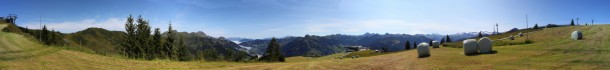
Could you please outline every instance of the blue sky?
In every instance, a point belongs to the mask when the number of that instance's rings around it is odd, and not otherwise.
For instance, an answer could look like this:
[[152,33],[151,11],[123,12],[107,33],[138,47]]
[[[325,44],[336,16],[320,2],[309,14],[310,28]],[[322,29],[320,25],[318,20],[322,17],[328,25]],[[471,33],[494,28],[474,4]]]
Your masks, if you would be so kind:
[[152,27],[158,27],[165,31],[170,21],[177,30],[191,32],[202,31],[211,36],[258,38],[293,36],[303,36],[307,34],[316,35],[342,34],[357,35],[367,33],[395,33],[418,34],[428,33],[449,34],[464,32],[491,31],[495,23],[499,23],[501,31],[506,31],[512,28],[525,28],[525,14],[529,14],[529,23],[543,25],[551,23],[556,24],[567,24],[572,18],[580,18],[580,23],[590,23],[593,18],[597,24],[608,23],[610,8],[610,2],[602,0],[0,0],[0,14],[17,14],[19,18],[16,24],[38,29],[40,21],[53,29],[66,33],[70,33],[92,27],[98,27],[113,30],[123,31],[126,17],[130,15],[136,16],[140,15],[151,22]]

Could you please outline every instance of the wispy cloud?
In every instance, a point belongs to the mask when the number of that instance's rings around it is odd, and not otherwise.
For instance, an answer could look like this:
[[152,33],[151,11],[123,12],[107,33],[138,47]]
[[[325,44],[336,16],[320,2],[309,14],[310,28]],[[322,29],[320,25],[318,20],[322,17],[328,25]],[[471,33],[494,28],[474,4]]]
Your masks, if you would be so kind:
[[[104,28],[104,29],[120,31],[124,30],[124,25],[125,21],[124,19],[114,18],[110,18],[105,20],[85,19],[76,21],[72,21],[56,22],[58,23],[52,22],[42,22],[42,25],[46,25],[48,29],[51,29],[62,32],[63,33],[70,33],[86,29],[87,28],[93,27]],[[39,22],[29,22],[25,23],[25,27],[26,26],[33,29],[39,29],[40,25]]]

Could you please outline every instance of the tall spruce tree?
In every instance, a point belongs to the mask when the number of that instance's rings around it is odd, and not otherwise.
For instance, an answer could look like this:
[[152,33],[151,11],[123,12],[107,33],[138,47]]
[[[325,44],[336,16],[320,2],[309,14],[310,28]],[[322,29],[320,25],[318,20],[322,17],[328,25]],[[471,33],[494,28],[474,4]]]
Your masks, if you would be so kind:
[[170,22],[167,34],[167,39],[166,37],[165,46],[164,44],[165,48],[166,56],[171,59],[175,59],[177,57],[176,54],[177,54],[176,51],[177,53],[175,46],[174,48],[175,44],[175,34],[171,24],[171,22]]
[[151,32],[149,24],[149,22],[140,16],[139,15],[137,22],[139,23],[136,25],[137,29],[136,33],[137,37],[137,45],[138,43],[137,49],[140,51],[137,51],[139,55],[138,57],[144,58],[147,59],[152,59],[151,55],[147,53],[149,52],[147,51],[151,51],[151,45],[150,40],[151,42],[151,38],[150,36]]
[[576,25],[574,23],[574,19],[572,19],[570,23],[571,27],[572,26]]
[[479,38],[483,37],[482,32],[479,32],[478,35]]
[[41,37],[43,38],[41,38],[43,43],[48,45],[49,43],[49,31],[47,29],[46,25],[43,25],[42,32],[41,36],[42,35]]
[[445,37],[443,37],[440,42],[442,44],[446,43],[445,42]]
[[278,61],[280,62],[284,62],[284,57],[280,50],[280,45],[277,41],[276,38],[272,38],[272,39],[268,45],[267,50],[261,60],[263,61],[274,62]]
[[159,28],[155,28],[153,36],[153,40],[151,44],[153,45],[152,48],[153,49],[155,50],[151,51],[148,52],[154,55],[154,57],[158,58],[162,58],[165,56],[161,54],[165,52],[162,51],[163,46],[162,39],[161,35],[160,30]]
[[410,45],[411,46],[409,41],[406,41],[405,44],[405,50],[406,50],[410,49]]
[[452,41],[448,35],[446,35],[446,41],[445,39],[446,43],[451,42],[452,42]]
[[536,23],[533,28],[534,29],[539,29],[538,25]]
[[432,46],[433,39],[430,39],[428,43],[429,46]]
[[124,37],[122,45],[124,47],[120,49],[122,49],[124,54],[128,57],[132,58],[136,58],[134,57],[136,53],[135,51],[136,43],[136,41],[135,43],[136,38],[135,34],[136,28],[135,26],[133,17],[130,15],[127,19],[125,26],[126,34]]
[[190,56],[189,51],[184,44],[184,40],[182,39],[185,39],[181,36],[178,36],[179,38],[178,42],[176,48],[177,46],[177,49],[178,55],[177,55],[179,59],[177,60],[182,61],[186,61],[190,60],[192,56]]

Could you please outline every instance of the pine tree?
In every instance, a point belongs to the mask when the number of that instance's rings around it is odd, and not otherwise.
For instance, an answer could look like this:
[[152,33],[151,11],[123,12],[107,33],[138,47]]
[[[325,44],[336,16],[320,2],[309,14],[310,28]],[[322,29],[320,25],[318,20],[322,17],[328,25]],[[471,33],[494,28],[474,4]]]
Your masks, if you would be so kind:
[[174,30],[172,30],[172,26],[170,22],[167,34],[167,36],[165,44],[165,48],[166,56],[171,59],[174,59],[178,56],[175,56],[176,52],[176,49],[174,48],[175,44],[175,39],[174,41],[175,37]]
[[483,37],[482,32],[479,32],[478,35],[479,38]]
[[134,49],[136,46],[135,38],[136,40],[135,31],[136,29],[133,18],[131,15],[127,18],[127,21],[125,25],[126,32],[126,36],[125,34],[122,45],[124,47],[120,49],[122,49],[124,54],[129,57],[132,58],[134,58],[135,54],[135,49]]
[[46,25],[43,25],[42,32],[41,36],[42,35],[41,37],[43,38],[41,38],[43,43],[48,45],[49,43],[49,31],[47,29]]
[[178,37],[180,37],[179,39],[176,47],[178,48],[177,52],[178,52],[179,61],[186,61],[191,59],[191,56],[189,55],[189,51],[184,44],[184,40],[182,39],[185,39],[181,36]]
[[153,51],[149,51],[150,53],[155,55],[154,57],[158,58],[162,58],[164,56],[161,54],[165,52],[162,51],[163,49],[162,50],[163,46],[162,39],[161,37],[160,30],[159,28],[155,28],[153,36],[153,40],[151,44],[154,45],[152,49],[154,49]]
[[444,44],[445,42],[445,38],[444,36],[441,40],[441,44]]
[[411,46],[409,41],[406,41],[405,44],[405,50],[406,50],[410,49],[410,45]]
[[451,42],[452,42],[452,41],[448,35],[446,35],[446,41],[445,39],[446,43]]
[[570,25],[572,26],[576,25],[574,23],[574,19],[572,19]]
[[533,28],[534,29],[539,29],[538,25],[536,23]]
[[265,61],[273,62],[277,61],[284,62],[285,60],[283,55],[280,50],[281,49],[279,43],[276,42],[278,41],[274,38],[273,37],[271,41],[268,45],[267,50],[264,55],[262,59],[260,60]]
[[430,41],[429,39],[428,45],[431,46],[432,46],[432,40],[433,42],[432,38]]
[[151,45],[150,43],[151,39],[150,35],[151,33],[150,29],[149,22],[140,16],[139,15],[137,22],[139,23],[135,26],[137,27],[136,33],[137,37],[137,45],[138,43],[137,50],[139,51],[137,51],[139,55],[137,56],[139,57],[148,59],[152,59],[152,57],[148,54],[148,51],[151,51]]

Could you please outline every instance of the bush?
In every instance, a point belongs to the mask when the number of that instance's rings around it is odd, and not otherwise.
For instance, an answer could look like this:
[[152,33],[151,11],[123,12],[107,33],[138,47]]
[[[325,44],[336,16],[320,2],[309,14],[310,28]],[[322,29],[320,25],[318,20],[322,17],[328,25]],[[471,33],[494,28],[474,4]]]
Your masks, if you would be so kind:
[[547,24],[545,28],[546,28],[559,27],[558,25],[554,24]]

